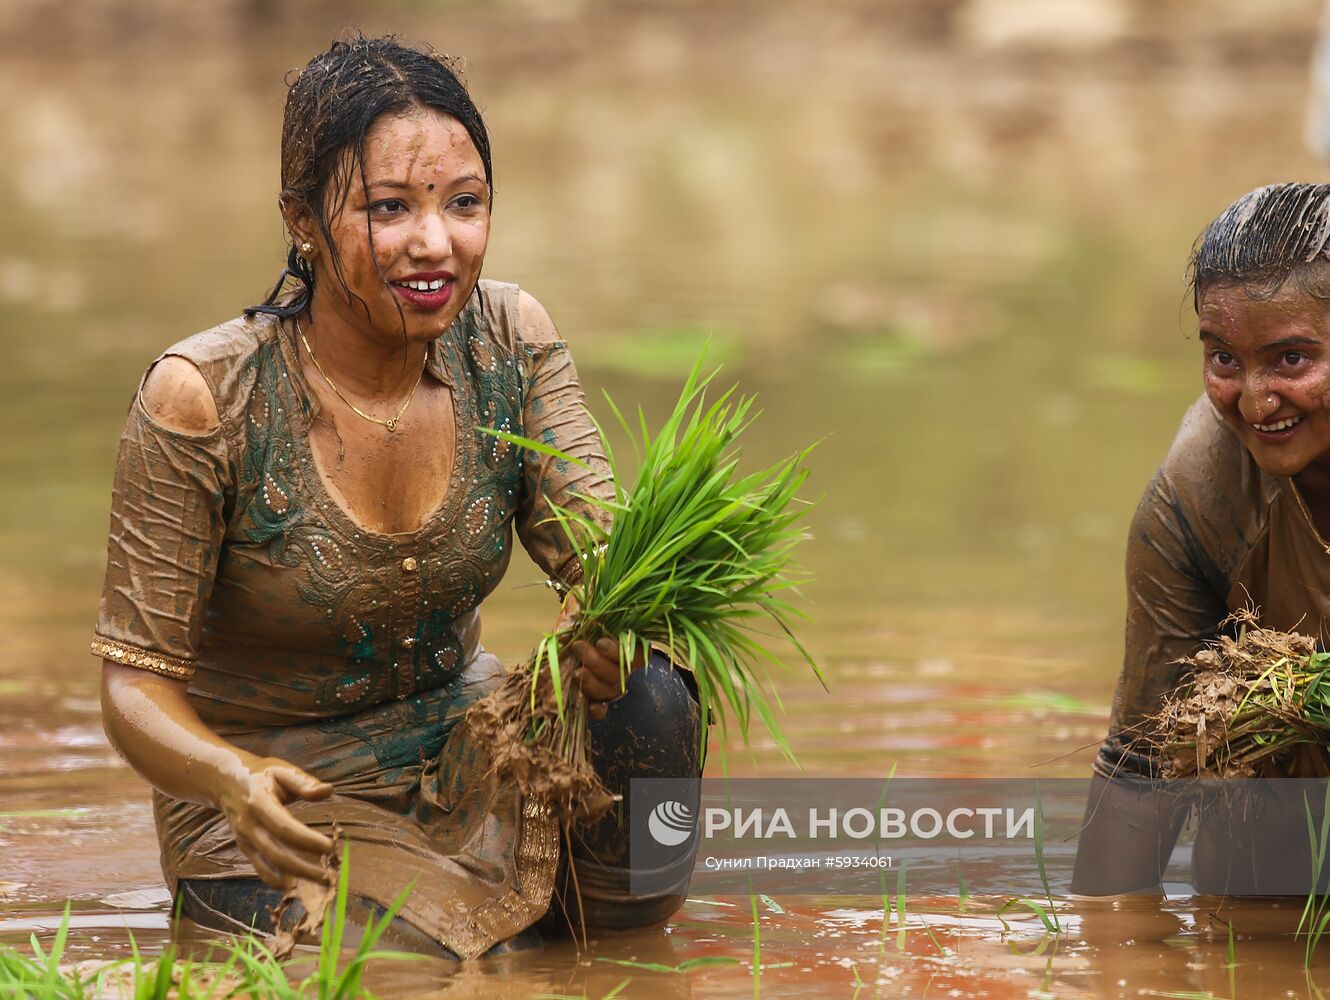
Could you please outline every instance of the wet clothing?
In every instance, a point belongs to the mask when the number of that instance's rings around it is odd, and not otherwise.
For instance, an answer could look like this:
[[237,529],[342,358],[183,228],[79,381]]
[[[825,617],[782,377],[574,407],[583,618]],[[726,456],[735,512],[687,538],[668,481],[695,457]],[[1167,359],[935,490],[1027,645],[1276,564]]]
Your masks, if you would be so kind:
[[[589,827],[575,827],[570,831],[571,855],[561,859],[553,904],[541,926],[555,934],[581,922],[591,927],[623,929],[652,926],[666,920],[683,901],[699,845],[696,838],[681,846],[668,863],[668,872],[651,871],[652,884],[664,887],[649,895],[630,893],[629,831],[631,820],[630,781],[634,778],[677,778],[701,774],[700,713],[691,674],[674,669],[666,657],[654,650],[647,668],[631,673],[625,695],[608,705],[606,717],[588,724],[592,760],[610,792],[623,796],[620,807]],[[257,879],[183,879],[180,884],[181,915],[209,928],[228,933],[275,932],[273,913],[283,894]],[[457,955],[401,918],[395,918],[380,945],[450,959]],[[383,906],[352,896],[348,924],[363,928],[382,913]],[[536,926],[490,948],[489,955],[535,946],[542,938]],[[288,930],[294,927],[304,912],[297,900],[282,918]],[[577,899],[567,866],[575,866]]]
[[[580,568],[558,526],[547,522],[550,501],[603,517],[575,494],[611,495],[608,471],[565,343],[527,343],[521,335],[517,287],[483,280],[455,322],[428,350],[426,373],[452,390],[457,442],[449,487],[439,507],[415,531],[388,535],[364,530],[330,495],[314,464],[307,433],[319,407],[300,370],[293,322],[265,315],[239,319],[187,339],[164,353],[192,361],[207,381],[220,413],[220,428],[207,435],[180,434],[156,424],[136,397],[122,437],[113,496],[106,580],[93,652],[102,657],[188,681],[189,702],[214,731],[248,752],[285,759],[335,786],[330,801],[291,803],[296,819],[326,833],[335,825],[350,849],[351,894],[385,907],[413,883],[401,918],[460,957],[472,957],[520,931],[547,911],[558,873],[558,829],[542,808],[488,774],[486,749],[448,738],[470,703],[494,688],[503,667],[480,646],[478,606],[500,581],[510,559],[513,528],[534,561],[557,581],[573,583]],[[182,880],[252,879],[257,875],[238,849],[222,812],[154,794],[164,874],[173,892]],[[498,428],[543,441],[587,462],[590,468],[524,453],[480,429]]]
[[1167,456],[1147,488],[1133,519],[1128,543],[1126,569],[1128,599],[1124,666],[1114,700],[1108,735],[1095,764],[1098,773],[1117,778],[1155,777],[1158,762],[1139,739],[1165,695],[1179,683],[1183,668],[1178,662],[1221,634],[1221,623],[1233,610],[1256,608],[1263,627],[1316,635],[1325,646],[1330,615],[1330,546],[1321,538],[1293,480],[1266,476],[1204,395],[1188,411]]

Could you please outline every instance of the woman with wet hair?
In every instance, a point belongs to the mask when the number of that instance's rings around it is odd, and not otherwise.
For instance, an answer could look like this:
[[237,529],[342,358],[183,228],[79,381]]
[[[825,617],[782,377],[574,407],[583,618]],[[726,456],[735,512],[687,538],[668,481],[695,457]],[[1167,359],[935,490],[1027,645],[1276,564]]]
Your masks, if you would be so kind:
[[[1102,895],[1157,887],[1189,806],[1159,784],[1159,762],[1144,735],[1163,698],[1182,678],[1180,660],[1220,634],[1230,613],[1254,607],[1264,627],[1313,634],[1324,644],[1330,631],[1330,438],[1330,184],[1288,184],[1258,188],[1234,202],[1207,227],[1193,251],[1189,269],[1203,363],[1204,395],[1189,409],[1166,457],[1145,492],[1130,528],[1126,564],[1128,602],[1124,667],[1115,696],[1107,738],[1099,753],[1072,887],[1083,894]],[[1288,859],[1307,855],[1305,819],[1246,824],[1220,810],[1203,816],[1193,856],[1196,888],[1209,892],[1252,891],[1273,884],[1250,864],[1275,859],[1305,873]],[[1320,769],[1311,752],[1306,777]]]
[[[327,883],[335,843],[348,847],[353,912],[359,923],[412,888],[387,938],[395,947],[466,958],[531,939],[527,929],[552,910],[594,926],[633,927],[663,922],[681,903],[693,862],[686,846],[672,870],[652,875],[671,890],[645,896],[630,893],[626,827],[617,816],[573,831],[571,857],[547,812],[489,773],[487,749],[449,737],[469,704],[495,688],[503,667],[481,644],[478,606],[505,574],[514,532],[557,590],[576,582],[581,566],[549,515],[551,502],[599,516],[580,496],[613,494],[568,348],[539,302],[515,286],[480,278],[495,197],[489,138],[478,110],[446,59],[387,38],[355,38],[316,56],[289,86],[282,136],[280,209],[292,243],[281,279],[265,301],[238,318],[170,346],[150,367],[129,410],[116,467],[106,581],[93,650],[102,659],[106,731],[123,756],[152,786],[164,873],[184,915],[215,929],[291,928],[311,887]],[[590,703],[592,756],[609,788],[625,794],[631,777],[696,777],[700,772],[699,713],[689,676],[658,656],[621,686],[618,643],[608,638],[564,651]],[[535,461],[483,430],[493,428],[544,440],[588,464]],[[563,905],[567,883],[581,890],[577,906]],[[273,917],[284,895],[295,904]]]

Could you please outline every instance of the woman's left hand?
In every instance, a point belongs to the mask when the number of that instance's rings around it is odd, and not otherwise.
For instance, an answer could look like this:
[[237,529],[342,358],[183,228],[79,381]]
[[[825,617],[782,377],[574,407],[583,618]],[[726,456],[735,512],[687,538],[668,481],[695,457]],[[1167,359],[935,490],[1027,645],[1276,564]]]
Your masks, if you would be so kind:
[[[621,672],[621,647],[616,637],[603,636],[594,643],[583,640],[575,641],[563,648],[563,663],[575,669],[573,680],[588,702],[588,715],[591,720],[600,720],[607,714],[609,702],[623,695],[628,676]],[[566,600],[555,629],[557,633],[572,623],[580,609],[575,598],[570,595]],[[639,645],[634,661],[628,666],[628,673],[646,664],[647,648],[644,643]]]

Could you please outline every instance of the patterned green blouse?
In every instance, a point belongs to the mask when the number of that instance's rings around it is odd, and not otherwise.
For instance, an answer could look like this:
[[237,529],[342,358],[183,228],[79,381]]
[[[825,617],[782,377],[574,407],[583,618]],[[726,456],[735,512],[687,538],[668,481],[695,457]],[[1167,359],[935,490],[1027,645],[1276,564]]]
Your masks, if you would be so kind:
[[[292,323],[262,315],[230,322],[185,340],[164,353],[189,359],[203,374],[219,407],[220,428],[204,437],[181,434],[154,423],[136,396],[122,436],[113,495],[106,581],[93,650],[100,657],[187,680],[190,702],[213,729],[251,752],[283,757],[334,783],[339,793],[330,802],[293,805],[302,822],[336,828],[351,845],[352,888],[386,905],[409,883],[416,885],[404,914],[460,954],[476,953],[536,919],[547,906],[558,849],[545,819],[486,776],[483,748],[444,747],[465,706],[494,685],[501,667],[479,644],[479,607],[509,566],[513,528],[532,558],[555,579],[571,583],[580,569],[558,527],[547,522],[550,501],[578,507],[577,493],[603,495],[610,489],[604,458],[565,344],[522,340],[516,286],[482,281],[454,325],[430,347],[426,371],[452,390],[457,436],[450,486],[441,504],[415,532],[386,535],[364,530],[332,499],[316,469],[306,436],[319,406],[300,373]],[[164,872],[173,888],[179,878],[254,877],[219,811],[156,796]],[[480,430],[502,429],[545,441],[588,462],[591,470],[530,455]]]

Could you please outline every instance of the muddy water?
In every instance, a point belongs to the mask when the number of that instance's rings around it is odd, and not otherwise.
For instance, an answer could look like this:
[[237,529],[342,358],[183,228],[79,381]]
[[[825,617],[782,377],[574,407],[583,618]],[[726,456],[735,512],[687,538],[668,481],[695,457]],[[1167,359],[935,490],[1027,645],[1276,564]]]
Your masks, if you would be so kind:
[[[161,347],[260,298],[280,256],[274,186],[281,75],[351,20],[465,54],[494,135],[499,191],[488,274],[518,281],[543,300],[574,345],[588,386],[660,412],[704,337],[766,408],[749,448],[754,462],[816,439],[807,641],[830,675],[830,695],[797,673],[781,680],[790,741],[809,775],[1084,776],[1105,721],[1119,656],[1122,539],[1133,505],[1199,383],[1179,276],[1190,240],[1218,207],[1259,182],[1324,173],[1300,146],[1312,5],[1081,3],[897,0],[884,4],[632,4],[375,5],[221,4],[191,21],[165,2],[90,3],[76,18],[67,6],[28,0],[0,14],[0,205],[7,233],[0,255],[0,821],[0,939],[21,940],[73,903],[77,955],[123,954],[128,936],[159,946],[167,923],[145,790],[100,735],[94,661],[85,653],[99,589],[110,473],[118,427],[138,374]],[[1063,933],[1047,936],[1031,916],[1002,929],[994,901],[910,898],[904,929],[883,921],[882,900],[787,897],[759,906],[760,968],[754,973],[754,916],[747,899],[691,900],[666,932],[597,941],[582,955],[568,943],[459,969],[384,970],[389,991],[463,996],[604,995],[629,978],[623,996],[1113,996],[1202,990],[1221,996],[1310,996],[1330,975],[1322,958],[1304,975],[1295,908],[1181,897],[1160,903],[1059,901]],[[487,611],[487,643],[515,661],[552,612],[530,569],[518,568]],[[762,737],[725,748],[731,774],[798,774]],[[736,960],[686,973],[654,972],[620,962],[674,964],[703,955]],[[1236,928],[1237,967],[1228,969],[1228,921]]]

